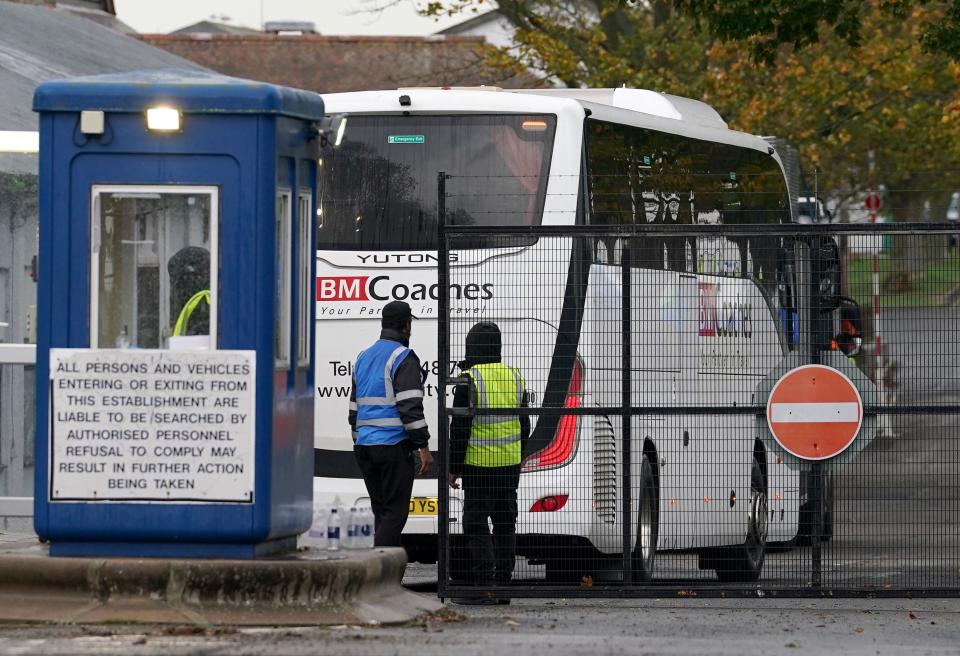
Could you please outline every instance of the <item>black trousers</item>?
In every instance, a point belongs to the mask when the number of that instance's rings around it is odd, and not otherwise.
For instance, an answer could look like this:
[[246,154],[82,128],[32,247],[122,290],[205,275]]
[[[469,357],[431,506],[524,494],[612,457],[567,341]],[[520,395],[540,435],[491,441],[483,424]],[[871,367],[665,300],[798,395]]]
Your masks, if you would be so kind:
[[375,518],[375,546],[401,546],[401,534],[407,520],[415,472],[413,454],[409,441],[394,445],[354,446],[355,456],[364,479]]
[[[519,484],[520,466],[502,467],[477,467],[467,465],[462,474],[464,495],[463,518],[463,528],[470,554],[475,585],[509,585],[514,570],[516,549],[517,489]],[[488,524],[492,524],[492,533]]]

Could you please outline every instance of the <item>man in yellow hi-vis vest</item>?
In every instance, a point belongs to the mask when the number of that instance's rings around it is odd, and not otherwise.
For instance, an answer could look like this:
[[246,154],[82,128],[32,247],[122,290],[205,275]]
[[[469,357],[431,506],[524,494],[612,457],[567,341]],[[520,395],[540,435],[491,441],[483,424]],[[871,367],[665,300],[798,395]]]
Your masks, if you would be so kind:
[[[171,338],[206,335],[210,334],[210,307],[213,301],[210,285],[210,254],[206,248],[188,245],[177,251],[169,260],[167,264],[170,292],[169,308],[173,311],[178,311],[177,317],[170,334]],[[174,339],[169,343],[173,349]]]
[[[478,586],[509,585],[514,568],[516,547],[517,495],[523,448],[529,435],[529,418],[516,415],[456,416],[451,419],[451,470],[448,474],[448,484],[456,490],[461,479],[464,492],[463,531],[467,541],[474,583]],[[525,383],[520,371],[501,363],[501,331],[495,322],[481,322],[472,327],[466,338],[466,358],[460,365],[470,383],[458,385],[454,391],[454,407],[467,407],[472,392],[476,408],[517,408],[527,405]],[[477,599],[459,600],[463,603],[497,604],[510,602],[488,595]],[[491,536],[488,519],[494,528]]]

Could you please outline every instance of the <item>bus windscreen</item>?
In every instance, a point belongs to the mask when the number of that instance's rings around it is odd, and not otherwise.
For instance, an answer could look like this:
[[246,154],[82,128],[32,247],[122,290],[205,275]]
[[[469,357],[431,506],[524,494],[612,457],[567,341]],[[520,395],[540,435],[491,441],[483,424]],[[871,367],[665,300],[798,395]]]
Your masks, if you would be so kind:
[[445,197],[447,225],[535,225],[541,221],[556,121],[552,115],[499,115],[415,116],[348,116],[338,145],[324,148],[321,156],[318,219],[318,249],[327,250],[436,250],[438,172],[450,174]]

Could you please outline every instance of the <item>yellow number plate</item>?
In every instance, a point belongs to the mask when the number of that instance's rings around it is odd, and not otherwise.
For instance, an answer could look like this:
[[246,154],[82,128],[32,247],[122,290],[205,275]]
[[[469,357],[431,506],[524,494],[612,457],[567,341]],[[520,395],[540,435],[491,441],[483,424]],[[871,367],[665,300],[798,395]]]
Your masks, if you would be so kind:
[[410,500],[409,511],[409,515],[437,515],[438,511],[438,498],[414,497]]

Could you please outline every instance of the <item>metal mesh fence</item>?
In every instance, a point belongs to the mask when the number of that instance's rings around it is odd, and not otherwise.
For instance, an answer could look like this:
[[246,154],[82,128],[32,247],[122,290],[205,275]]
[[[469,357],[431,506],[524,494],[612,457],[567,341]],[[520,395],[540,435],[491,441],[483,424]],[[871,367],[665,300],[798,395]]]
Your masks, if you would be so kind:
[[[592,222],[585,208],[547,197],[540,226],[494,226],[448,217],[440,222],[440,360],[451,363],[440,380],[451,391],[440,410],[441,520],[440,595],[495,600],[514,596],[767,594],[771,595],[956,594],[960,589],[960,340],[956,329],[960,302],[960,254],[948,223],[784,224],[765,199],[740,197],[740,207],[756,207],[737,221],[707,220],[695,209],[679,220]],[[478,187],[469,178],[441,180],[440,213],[445,199]]]

